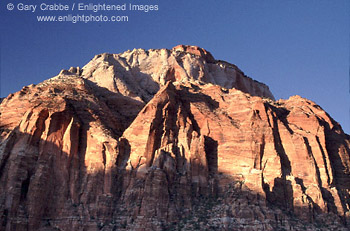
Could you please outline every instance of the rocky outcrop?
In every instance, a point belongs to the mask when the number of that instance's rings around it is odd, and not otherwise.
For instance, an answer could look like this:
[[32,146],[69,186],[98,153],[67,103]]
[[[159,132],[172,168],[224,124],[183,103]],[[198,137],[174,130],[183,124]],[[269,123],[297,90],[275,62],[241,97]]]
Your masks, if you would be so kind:
[[[128,167],[134,175],[144,183],[144,190],[151,186],[153,194],[137,194],[142,202],[139,209],[144,219],[148,216],[154,217],[154,213],[144,212],[157,209],[157,204],[153,203],[160,195],[167,198],[159,205],[172,208],[180,214],[191,210],[193,205],[189,201],[171,198],[189,198],[217,196],[224,198],[229,184],[236,181],[241,182],[254,201],[263,198],[268,202],[293,213],[306,221],[314,221],[318,214],[329,213],[337,214],[345,219],[349,217],[349,192],[350,186],[349,169],[349,137],[343,133],[339,125],[335,122],[317,105],[312,102],[297,96],[285,101],[281,100],[276,102],[248,95],[234,89],[226,90],[218,86],[206,86],[198,87],[179,85],[174,86],[169,82],[144,108],[123,135],[130,142],[130,161]],[[152,186],[147,184],[149,178],[155,174],[161,175],[160,182]],[[133,196],[135,179],[132,179],[125,193],[127,198]],[[179,194],[174,188],[182,188],[184,195]],[[261,214],[267,214],[260,206],[257,211]],[[161,193],[168,186],[170,194]],[[228,204],[230,210],[238,209]],[[164,217],[159,218],[166,219],[168,214],[163,212]],[[250,212],[252,218],[256,212]],[[269,218],[263,215],[264,220]]]
[[267,86],[248,77],[239,69],[235,65],[222,61],[215,60],[211,54],[204,49],[194,46],[189,46],[179,45],[170,50],[166,49],[152,49],[150,50],[136,49],[119,54],[108,54],[106,53],[95,56],[89,63],[82,68],[82,76],[102,87],[106,88],[112,92],[117,92],[142,102],[148,102],[159,89],[169,81],[206,83],[216,84],[226,88],[235,88],[250,94],[275,99]]
[[215,63],[215,60],[211,53],[202,48],[195,46],[193,46],[179,45],[175,47],[171,50],[182,52],[185,52],[201,57],[208,63]]
[[[0,230],[282,230],[348,230],[350,222],[350,137],[342,131],[341,126],[314,102],[297,96],[284,100],[273,101],[262,84],[243,76],[234,78],[252,82],[249,88],[240,88],[236,81],[234,86],[225,87],[218,79],[232,81],[232,75],[221,75],[215,71],[209,71],[201,77],[188,69],[197,67],[209,68],[231,65],[214,59],[210,53],[201,48],[189,46],[179,46],[169,50],[136,50],[117,55],[104,54],[96,57],[82,69],[74,68],[62,71],[59,75],[38,85],[31,85],[4,99],[1,104],[0,139]],[[185,61],[179,70],[162,72],[161,67],[172,67],[157,63],[168,62],[176,56]]]
[[0,211],[1,217],[0,230],[36,230],[47,227],[55,226],[55,222],[59,222],[58,227],[63,227],[67,230],[78,230],[88,227],[97,227],[95,222],[90,221],[92,217],[104,219],[112,219],[107,215],[114,208],[108,205],[113,201],[116,186],[114,182],[116,175],[115,168],[118,146],[118,138],[144,105],[139,102],[96,86],[87,80],[75,75],[62,74],[37,86],[29,86],[8,97],[1,103],[0,185]]

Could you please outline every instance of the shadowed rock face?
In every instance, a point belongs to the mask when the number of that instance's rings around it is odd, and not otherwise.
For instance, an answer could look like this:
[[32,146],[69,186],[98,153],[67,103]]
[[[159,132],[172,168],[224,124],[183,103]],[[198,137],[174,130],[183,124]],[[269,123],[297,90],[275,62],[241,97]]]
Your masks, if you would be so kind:
[[[97,56],[82,69],[72,68],[36,86],[30,85],[4,99],[1,104],[0,139],[0,230],[280,230],[348,230],[350,221],[350,139],[341,128],[321,107],[306,99],[294,96],[287,100],[274,101],[267,87],[239,74],[233,65],[215,61],[212,55],[204,49],[192,46],[179,46],[169,50],[136,50],[122,54]],[[228,74],[231,67],[236,71],[236,78]],[[203,75],[198,74],[196,67],[204,68]]]

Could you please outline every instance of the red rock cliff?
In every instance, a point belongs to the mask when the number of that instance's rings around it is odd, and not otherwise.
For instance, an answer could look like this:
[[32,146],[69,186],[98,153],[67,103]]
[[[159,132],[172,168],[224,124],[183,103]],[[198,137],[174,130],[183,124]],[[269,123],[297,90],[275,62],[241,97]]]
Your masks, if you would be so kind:
[[[272,101],[273,97],[266,86],[243,76],[237,77],[238,69],[229,63],[218,72],[221,64],[214,60],[209,52],[197,47],[179,46],[171,50],[136,50],[117,55],[104,55],[96,57],[82,69],[73,68],[36,86],[31,85],[14,94],[9,95],[1,104],[0,139],[0,230],[238,230],[303,230],[345,230],[349,229],[350,187],[350,138],[332,118],[317,104],[296,95],[287,100]],[[230,64],[235,74],[235,78],[226,71],[224,77],[219,75]],[[172,60],[181,55],[182,64],[163,64]],[[240,81],[248,81],[248,85],[236,85]],[[204,75],[199,74],[200,68],[204,68]]]

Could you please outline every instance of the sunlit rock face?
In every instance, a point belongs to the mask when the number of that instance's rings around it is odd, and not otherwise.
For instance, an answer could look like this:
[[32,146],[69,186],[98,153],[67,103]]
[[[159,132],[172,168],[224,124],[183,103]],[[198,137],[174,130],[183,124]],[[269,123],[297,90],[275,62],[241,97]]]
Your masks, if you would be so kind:
[[194,46],[189,46],[179,45],[170,50],[166,49],[152,49],[150,50],[136,49],[119,54],[108,54],[106,53],[95,56],[82,70],[82,75],[86,78],[96,83],[101,87],[105,87],[112,92],[117,92],[139,101],[148,102],[159,89],[169,81],[174,81],[183,83],[192,82],[204,84],[209,83],[215,84],[229,89],[235,88],[250,94],[273,99],[273,95],[265,84],[258,82],[244,75],[242,71],[234,65],[223,61],[215,60],[211,54],[204,49]]
[[276,101],[267,86],[246,76],[235,66],[223,61],[218,61],[207,51],[198,47],[181,45],[172,49],[146,50],[139,49],[118,54],[103,54],[97,56],[81,69],[75,68],[64,70],[57,76],[36,85],[30,85],[4,99],[0,109],[0,230],[281,230],[348,230],[350,221],[350,138],[332,118],[319,106],[313,102],[298,96]]

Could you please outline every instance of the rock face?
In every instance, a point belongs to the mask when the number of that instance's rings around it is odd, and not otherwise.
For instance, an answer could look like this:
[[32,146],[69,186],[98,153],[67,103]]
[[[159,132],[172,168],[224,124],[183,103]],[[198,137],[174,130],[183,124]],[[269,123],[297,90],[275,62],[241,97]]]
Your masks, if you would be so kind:
[[110,92],[117,92],[142,102],[147,102],[159,91],[160,87],[165,85],[168,81],[187,82],[191,82],[199,84],[212,83],[229,89],[233,87],[249,94],[274,99],[272,94],[267,86],[248,77],[239,69],[235,65],[222,61],[215,60],[211,54],[204,49],[194,46],[189,46],[179,45],[170,50],[164,49],[150,50],[136,49],[119,54],[109,54],[105,53],[94,57],[82,70],[82,76],[90,81],[95,82],[98,86],[107,88]]
[[0,139],[0,230],[226,230],[349,230],[350,220],[350,138],[341,128],[321,107],[306,99],[294,96],[287,100],[274,101],[268,87],[247,77],[234,65],[215,60],[211,54],[202,48],[181,45],[169,50],[135,50],[116,55],[104,54],[97,56],[82,69],[72,68],[36,86],[30,85],[4,99],[1,104]]

